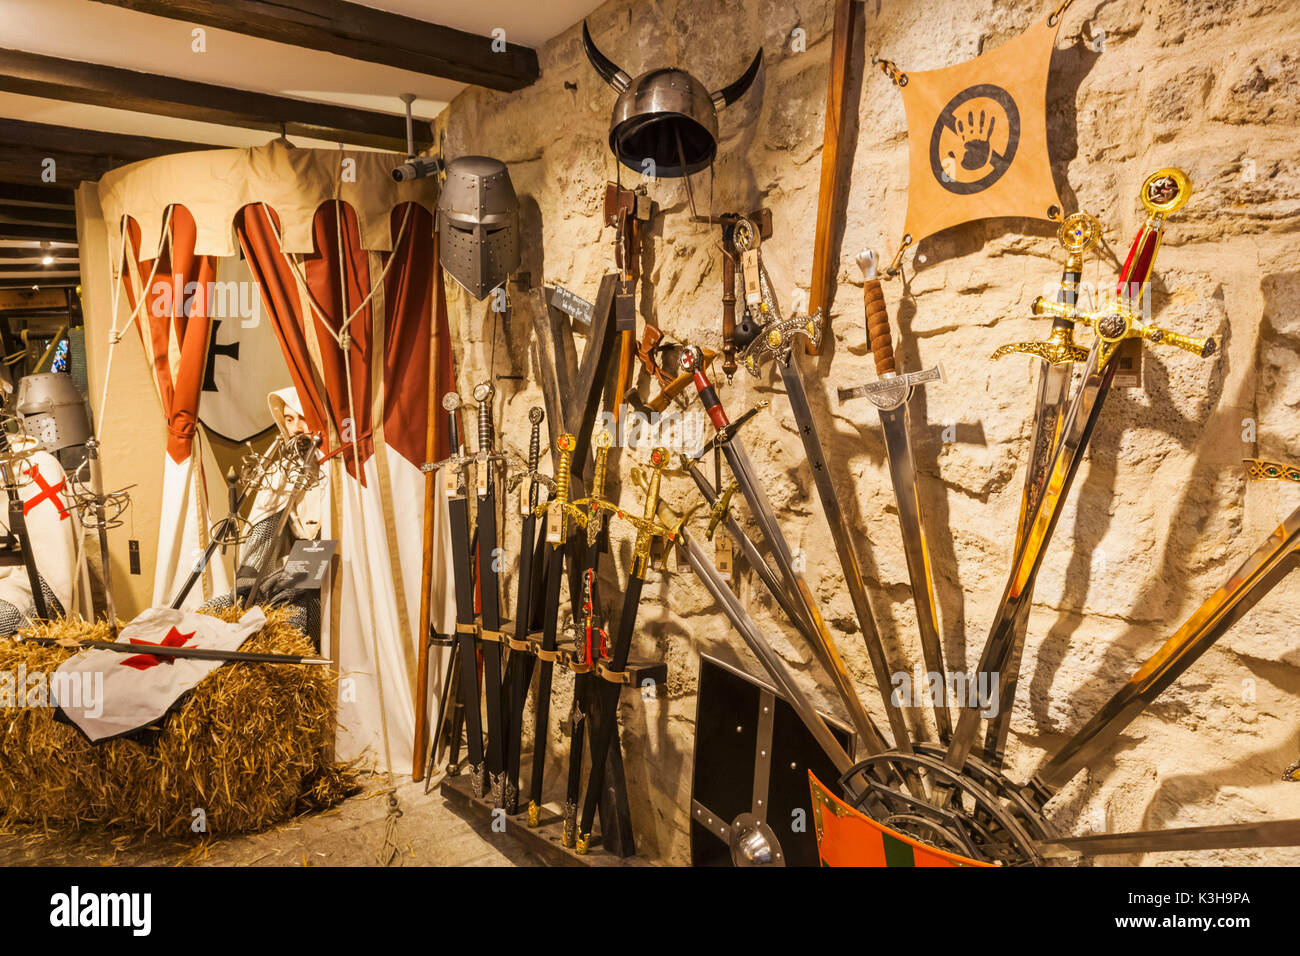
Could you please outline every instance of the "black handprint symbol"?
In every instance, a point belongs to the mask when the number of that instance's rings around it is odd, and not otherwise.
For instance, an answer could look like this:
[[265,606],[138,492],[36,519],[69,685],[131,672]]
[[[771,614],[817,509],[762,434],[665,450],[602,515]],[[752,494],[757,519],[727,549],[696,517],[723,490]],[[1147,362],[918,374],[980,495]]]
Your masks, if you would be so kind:
[[971,171],[980,169],[988,164],[991,151],[991,141],[996,121],[995,117],[988,117],[986,129],[986,111],[981,110],[977,126],[973,112],[969,110],[965,124],[958,118],[956,128],[963,141],[964,151],[961,164],[964,169]]

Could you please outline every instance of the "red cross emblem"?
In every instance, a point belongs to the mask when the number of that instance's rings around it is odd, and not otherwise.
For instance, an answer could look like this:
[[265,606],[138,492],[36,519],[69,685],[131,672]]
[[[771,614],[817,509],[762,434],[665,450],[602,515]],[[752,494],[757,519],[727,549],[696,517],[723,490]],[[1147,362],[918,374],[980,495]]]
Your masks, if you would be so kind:
[[[134,645],[140,645],[174,647],[182,647],[193,637],[195,632],[184,634],[180,633],[174,625],[159,644],[140,639],[132,638],[129,642]],[[122,665],[141,670],[146,670],[162,663],[172,664],[176,658],[168,656],[161,660],[152,654],[140,654],[121,660]]]
[[24,516],[28,515],[36,506],[47,499],[51,501],[60,513],[60,521],[68,519],[69,513],[63,506],[58,496],[63,490],[66,484],[66,478],[53,486],[47,483],[39,471],[33,467],[27,471],[27,475],[32,478],[41,491],[23,504]]

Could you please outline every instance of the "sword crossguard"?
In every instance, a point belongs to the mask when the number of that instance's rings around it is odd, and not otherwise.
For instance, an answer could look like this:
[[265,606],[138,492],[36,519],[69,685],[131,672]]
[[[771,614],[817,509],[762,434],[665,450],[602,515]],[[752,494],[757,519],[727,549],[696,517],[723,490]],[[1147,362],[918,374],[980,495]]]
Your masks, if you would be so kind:
[[1073,327],[1055,327],[1047,340],[1038,342],[1015,343],[1001,346],[994,351],[992,358],[996,360],[1013,353],[1029,354],[1045,361],[1050,365],[1086,362],[1089,351],[1073,342]]
[[908,401],[915,387],[922,386],[934,381],[945,382],[946,378],[941,365],[923,371],[889,375],[874,382],[858,386],[838,389],[837,393],[840,403],[856,398],[865,397],[880,410],[887,411],[894,409]]
[[682,470],[664,473],[675,476],[688,473],[692,464],[700,460],[709,452],[730,440],[742,426],[751,420],[760,412],[768,407],[770,403],[763,399],[735,420],[720,426],[716,427],[714,436],[693,454],[682,454]]
[[1300,465],[1265,459],[1247,458],[1242,460],[1246,464],[1248,477],[1254,480],[1286,480],[1300,483]]
[[738,482],[733,480],[717,499],[710,511],[709,521],[705,536],[707,540],[712,540],[719,524],[728,516],[731,501],[739,486]]
[[1065,318],[1077,324],[1090,325],[1098,341],[1098,369],[1104,368],[1120,344],[1127,339],[1140,338],[1156,344],[1173,346],[1204,358],[1214,355],[1217,347],[1214,337],[1203,338],[1183,335],[1141,321],[1139,313],[1125,306],[1119,305],[1093,312],[1083,312],[1061,303],[1049,302],[1038,296],[1033,305],[1033,315]]
[[741,354],[741,363],[750,374],[756,377],[760,375],[761,368],[769,359],[776,358],[784,364],[789,363],[795,341],[801,336],[806,337],[814,349],[819,345],[824,324],[822,314],[819,309],[813,316],[795,315],[787,319],[779,319],[767,324]]
[[547,516],[546,541],[554,546],[562,545],[567,539],[569,517],[585,528],[587,521],[587,512],[570,500],[572,455],[577,443],[576,437],[569,433],[562,433],[555,442],[560,456],[554,479],[554,496],[535,508],[535,516]]

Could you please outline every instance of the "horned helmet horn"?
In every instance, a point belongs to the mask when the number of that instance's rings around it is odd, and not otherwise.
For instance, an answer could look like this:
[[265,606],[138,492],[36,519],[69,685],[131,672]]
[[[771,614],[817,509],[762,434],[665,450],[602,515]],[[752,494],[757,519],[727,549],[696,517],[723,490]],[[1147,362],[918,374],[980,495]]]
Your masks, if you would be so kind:
[[716,109],[720,110],[740,99],[749,89],[756,77],[762,62],[762,49],[760,48],[744,73],[737,79],[730,84],[710,94]]
[[595,44],[585,20],[584,19],[582,29],[583,46],[590,63],[599,75],[618,93],[624,92],[630,84],[631,78],[628,74],[601,52]]

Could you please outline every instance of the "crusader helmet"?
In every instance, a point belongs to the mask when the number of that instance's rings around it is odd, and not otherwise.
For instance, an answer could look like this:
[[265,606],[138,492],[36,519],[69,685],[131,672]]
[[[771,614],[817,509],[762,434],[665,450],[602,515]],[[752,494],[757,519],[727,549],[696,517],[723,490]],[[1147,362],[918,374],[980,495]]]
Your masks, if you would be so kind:
[[69,447],[84,444],[92,433],[84,398],[73,383],[71,376],[65,373],[48,372],[25,376],[20,379],[17,392],[16,410],[23,422],[24,429],[44,450],[53,453]]
[[506,165],[499,160],[482,156],[465,156],[448,162],[438,204],[439,236],[441,263],[446,272],[480,301],[492,290],[502,285],[520,263],[518,219],[518,202]]
[[582,44],[593,67],[619,95],[612,115],[609,142],[618,161],[634,171],[646,173],[645,160],[652,161],[654,178],[680,178],[702,170],[712,163],[717,151],[718,112],[744,95],[754,81],[762,60],[761,48],[743,75],[729,85],[710,93],[701,82],[682,69],[664,68],[647,71],[633,79],[597,49],[584,20]]

